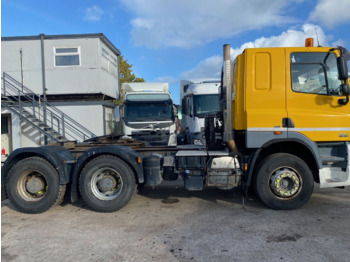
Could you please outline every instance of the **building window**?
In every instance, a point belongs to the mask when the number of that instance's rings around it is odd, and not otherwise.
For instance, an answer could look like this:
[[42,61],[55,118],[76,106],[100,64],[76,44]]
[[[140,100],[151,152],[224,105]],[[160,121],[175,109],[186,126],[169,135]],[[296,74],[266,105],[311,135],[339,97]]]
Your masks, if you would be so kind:
[[102,49],[101,65],[101,67],[104,69],[109,72],[109,54],[103,47]]
[[101,50],[101,68],[105,69],[107,71],[112,75],[116,77],[118,77],[118,60],[114,57],[106,50],[103,47]]
[[76,66],[80,66],[80,47],[76,47],[62,48],[55,47],[54,50],[54,58],[55,56],[54,62],[56,67],[63,67]]

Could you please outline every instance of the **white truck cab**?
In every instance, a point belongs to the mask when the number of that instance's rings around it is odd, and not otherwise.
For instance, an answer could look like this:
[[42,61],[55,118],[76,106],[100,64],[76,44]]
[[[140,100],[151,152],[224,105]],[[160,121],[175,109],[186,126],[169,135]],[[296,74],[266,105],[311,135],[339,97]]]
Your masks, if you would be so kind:
[[204,131],[205,123],[205,117],[215,115],[219,110],[219,88],[221,84],[220,79],[199,79],[195,80],[181,80],[180,92],[182,115],[181,126],[185,133],[185,141],[190,144],[205,145]]
[[173,103],[169,91],[169,87],[168,83],[145,83],[122,83],[122,91],[124,95],[123,110],[123,132],[126,137],[134,138],[139,141],[144,141],[153,146],[177,146],[176,131],[176,127]]

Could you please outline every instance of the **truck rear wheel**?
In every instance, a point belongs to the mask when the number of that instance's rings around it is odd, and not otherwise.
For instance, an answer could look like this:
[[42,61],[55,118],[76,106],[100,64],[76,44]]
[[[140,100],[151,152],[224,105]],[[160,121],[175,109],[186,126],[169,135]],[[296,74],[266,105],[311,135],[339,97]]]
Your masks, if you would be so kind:
[[81,173],[79,181],[79,187],[81,195],[85,203],[93,210],[99,212],[113,212],[118,210],[125,206],[130,201],[136,190],[136,185],[134,173],[128,165],[122,160],[116,157],[108,155],[95,158],[86,165]]
[[265,158],[260,165],[254,181],[255,190],[259,198],[268,206],[273,209],[282,210],[287,210],[296,209],[304,205],[309,199],[313,191],[314,183],[312,172],[306,163],[299,158],[293,155],[282,153],[278,153]]
[[41,213],[53,206],[59,204],[63,201],[66,185],[59,185],[59,177],[57,172],[53,166],[47,161],[39,157],[31,157],[20,161],[11,168],[6,180],[6,192],[9,199],[16,209],[25,213]]

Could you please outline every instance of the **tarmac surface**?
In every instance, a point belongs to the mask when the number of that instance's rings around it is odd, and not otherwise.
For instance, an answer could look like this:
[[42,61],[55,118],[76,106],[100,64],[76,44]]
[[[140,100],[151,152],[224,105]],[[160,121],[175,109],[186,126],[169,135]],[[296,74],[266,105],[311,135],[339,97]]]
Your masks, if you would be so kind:
[[125,208],[113,213],[98,213],[87,209],[82,201],[72,204],[68,201],[41,214],[35,215],[23,214],[15,211],[8,200],[2,201],[1,255],[2,261],[215,261],[350,261],[350,187],[343,189],[320,189],[316,184],[313,195],[307,204],[299,209],[291,211],[277,211],[267,208],[253,195],[246,200],[245,209],[242,205],[242,197],[239,190],[223,191],[213,188],[198,192],[188,192],[177,184],[168,184],[153,188],[143,188]]

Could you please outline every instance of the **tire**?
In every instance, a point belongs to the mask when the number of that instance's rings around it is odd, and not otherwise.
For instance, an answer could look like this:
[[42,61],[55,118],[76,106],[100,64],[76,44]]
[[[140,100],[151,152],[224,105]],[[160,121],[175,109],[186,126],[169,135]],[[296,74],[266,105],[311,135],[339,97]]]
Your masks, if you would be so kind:
[[80,175],[79,182],[79,188],[83,201],[93,210],[99,212],[113,212],[118,210],[125,206],[132,198],[136,191],[135,175],[129,166],[122,160],[116,157],[107,155],[96,158],[90,161],[84,168]]
[[312,172],[306,163],[301,159],[293,155],[282,153],[274,154],[264,159],[259,166],[254,182],[254,186],[256,193],[263,203],[273,209],[280,210],[289,210],[296,209],[304,205],[309,199],[313,191],[314,183]]
[[34,214],[41,213],[58,204],[62,203],[67,185],[59,185],[59,177],[55,168],[47,161],[39,157],[31,157],[20,161],[11,168],[7,177],[5,189],[9,199],[16,209],[21,212]]

